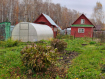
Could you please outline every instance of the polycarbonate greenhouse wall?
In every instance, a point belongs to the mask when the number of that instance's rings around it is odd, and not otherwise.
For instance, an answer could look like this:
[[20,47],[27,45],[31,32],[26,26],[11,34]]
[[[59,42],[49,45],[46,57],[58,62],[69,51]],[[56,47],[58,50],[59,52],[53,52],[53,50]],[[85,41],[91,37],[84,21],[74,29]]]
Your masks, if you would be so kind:
[[0,24],[0,40],[8,40],[6,39],[10,38],[10,29],[11,23],[9,22],[3,22],[1,23]]
[[12,34],[12,39],[15,40],[21,40],[23,42],[29,42],[27,41],[33,42],[43,40],[48,40],[49,38],[53,38],[53,31],[49,26],[45,25],[38,24],[26,22],[22,22],[18,23],[13,29]]

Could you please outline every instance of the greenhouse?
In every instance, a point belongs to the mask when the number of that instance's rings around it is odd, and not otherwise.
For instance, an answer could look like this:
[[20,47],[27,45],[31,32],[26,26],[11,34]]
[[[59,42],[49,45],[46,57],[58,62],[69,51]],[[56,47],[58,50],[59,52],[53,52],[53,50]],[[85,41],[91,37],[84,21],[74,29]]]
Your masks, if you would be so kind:
[[51,28],[49,26],[45,25],[38,24],[26,22],[22,22],[18,23],[13,29],[12,34],[12,39],[15,40],[21,40],[23,42],[29,42],[27,41],[33,42],[43,40],[48,40],[49,38],[53,38],[53,32]]

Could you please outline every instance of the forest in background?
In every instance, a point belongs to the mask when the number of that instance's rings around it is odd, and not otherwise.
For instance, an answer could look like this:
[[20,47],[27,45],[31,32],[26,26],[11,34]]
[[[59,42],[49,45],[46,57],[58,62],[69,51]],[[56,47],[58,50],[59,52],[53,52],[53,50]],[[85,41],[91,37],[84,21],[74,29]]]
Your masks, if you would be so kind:
[[[52,0],[43,0],[45,1],[41,0],[0,0],[0,22],[10,21],[12,25],[14,25],[18,23],[19,22],[34,22],[38,17],[41,13],[44,13],[50,16],[55,22],[56,23],[62,28],[70,27],[70,26],[82,13],[79,12],[75,10],[68,9],[67,7],[63,6],[62,6],[59,4],[55,4],[50,1]],[[101,20],[100,22],[102,23],[98,23],[96,22],[100,20],[96,20],[97,14],[94,13],[96,13],[95,10],[94,10],[93,14],[92,13],[92,17],[94,15],[95,16],[91,18],[91,20],[94,24],[98,24],[96,25],[101,24],[103,25],[104,24]],[[98,8],[97,11],[96,9],[97,13],[98,11],[100,6],[101,9],[100,10],[102,10],[102,6],[100,4]],[[97,7],[97,3],[96,5],[94,8]],[[99,1],[98,3],[101,4]],[[103,18],[98,18],[101,19]]]

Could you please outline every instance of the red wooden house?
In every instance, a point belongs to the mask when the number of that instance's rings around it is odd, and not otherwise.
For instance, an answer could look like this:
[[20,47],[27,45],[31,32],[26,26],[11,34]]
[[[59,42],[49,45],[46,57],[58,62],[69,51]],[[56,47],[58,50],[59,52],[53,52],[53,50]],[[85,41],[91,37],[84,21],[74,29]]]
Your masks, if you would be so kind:
[[71,25],[71,35],[77,37],[92,37],[93,35],[93,34],[94,29],[92,29],[96,27],[91,23],[93,22],[89,22],[91,21],[83,14]]
[[54,35],[55,38],[57,34],[57,29],[61,29],[60,28],[48,15],[42,13],[34,22],[34,23],[47,25],[52,28]]

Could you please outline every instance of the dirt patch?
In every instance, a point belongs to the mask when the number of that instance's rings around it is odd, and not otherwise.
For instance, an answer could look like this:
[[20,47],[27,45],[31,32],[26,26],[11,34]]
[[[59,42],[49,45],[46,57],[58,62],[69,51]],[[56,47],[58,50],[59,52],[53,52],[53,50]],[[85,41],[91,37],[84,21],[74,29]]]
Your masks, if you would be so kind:
[[87,44],[80,44],[83,46],[89,45]]
[[71,60],[80,54],[76,52],[74,52],[67,51],[63,54],[61,54],[60,58],[62,58],[58,60],[59,63],[63,65],[63,66],[68,68],[71,63]]

